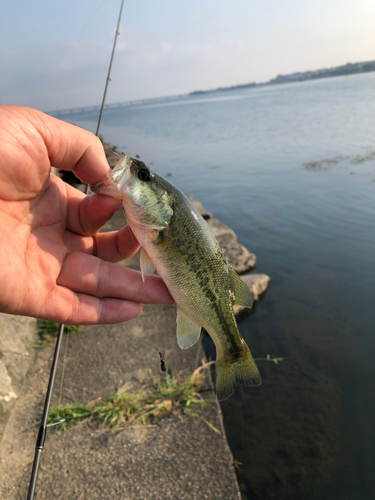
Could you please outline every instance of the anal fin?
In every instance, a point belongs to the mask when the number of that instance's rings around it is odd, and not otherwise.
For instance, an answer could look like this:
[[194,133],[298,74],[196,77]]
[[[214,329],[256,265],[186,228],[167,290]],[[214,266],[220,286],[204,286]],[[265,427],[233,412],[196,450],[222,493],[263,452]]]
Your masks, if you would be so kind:
[[181,349],[186,349],[194,345],[198,340],[200,336],[201,332],[201,327],[197,325],[186,316],[181,310],[177,308],[177,340],[178,344]]

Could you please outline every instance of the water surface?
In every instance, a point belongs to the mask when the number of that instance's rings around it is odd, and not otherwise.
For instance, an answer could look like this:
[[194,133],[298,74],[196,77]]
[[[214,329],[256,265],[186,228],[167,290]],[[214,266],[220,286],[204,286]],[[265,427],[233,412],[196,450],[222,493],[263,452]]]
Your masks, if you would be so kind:
[[[330,79],[142,103],[105,110],[101,131],[105,139],[131,155],[137,155],[163,175],[171,173],[171,182],[201,201],[218,218],[234,229],[240,242],[257,255],[257,271],[271,276],[270,288],[254,313],[240,324],[240,329],[255,357],[263,358],[268,354],[285,359],[277,365],[264,361],[258,362],[264,381],[260,388],[239,388],[232,398],[222,404],[228,438],[235,460],[240,461],[238,476],[244,499],[369,500],[375,498],[375,257],[375,73]],[[92,131],[96,129],[97,111],[70,114],[64,118]],[[212,352],[212,346],[205,340],[207,352]]]

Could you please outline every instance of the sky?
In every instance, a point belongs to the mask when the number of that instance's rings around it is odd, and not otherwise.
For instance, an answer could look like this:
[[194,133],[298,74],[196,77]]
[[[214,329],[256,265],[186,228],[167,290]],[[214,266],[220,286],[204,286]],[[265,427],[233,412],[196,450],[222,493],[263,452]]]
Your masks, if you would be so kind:
[[[375,59],[375,2],[371,0],[168,0],[125,0],[117,45],[107,97],[107,103],[183,94],[196,90],[203,90],[252,82],[264,82],[279,75]],[[103,94],[121,0],[0,0],[0,103],[24,105],[47,111],[99,104]]]

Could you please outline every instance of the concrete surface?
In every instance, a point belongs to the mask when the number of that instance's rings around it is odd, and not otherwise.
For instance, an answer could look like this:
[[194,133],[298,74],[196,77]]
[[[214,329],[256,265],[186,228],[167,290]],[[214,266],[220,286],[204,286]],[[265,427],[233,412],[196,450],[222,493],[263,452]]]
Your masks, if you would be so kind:
[[[240,499],[240,495],[234,469],[232,456],[225,437],[220,409],[210,381],[204,398],[211,402],[202,413],[203,417],[222,431],[217,435],[201,420],[189,416],[181,420],[170,418],[163,420],[160,427],[128,429],[115,433],[89,422],[85,422],[65,432],[49,432],[42,457],[36,492],[36,500],[58,498],[111,500],[116,497],[125,500],[141,499],[220,500]],[[175,331],[175,306],[145,306],[142,315],[126,323],[115,325],[83,327],[78,336],[64,336],[53,398],[55,403],[88,401],[114,392],[119,383],[130,381],[136,384],[140,369],[160,373],[159,349],[164,353],[167,365],[174,372],[185,370],[188,375],[195,367],[198,346],[182,351],[177,346]],[[22,385],[16,387],[18,394],[7,422],[1,444],[0,459],[0,499],[17,500],[26,498],[37,432],[35,421],[40,418],[51,364],[52,348],[48,347],[34,352]],[[105,229],[110,230],[123,224],[123,215],[119,211]],[[135,268],[138,261],[134,258],[123,263]],[[62,382],[62,368],[64,363],[64,377]],[[16,322],[20,319],[8,317]]]

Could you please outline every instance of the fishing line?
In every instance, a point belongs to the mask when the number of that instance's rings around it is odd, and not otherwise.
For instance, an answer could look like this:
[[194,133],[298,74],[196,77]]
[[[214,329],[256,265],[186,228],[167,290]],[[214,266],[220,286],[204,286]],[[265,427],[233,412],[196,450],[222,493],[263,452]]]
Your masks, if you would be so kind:
[[121,154],[117,152],[112,150],[109,148],[104,148],[105,151],[109,151],[109,152],[118,156],[119,158],[121,155]]
[[160,365],[161,371],[165,372],[167,371],[167,367],[165,362],[163,356],[160,346],[160,342],[159,335],[155,320],[154,313],[154,308],[155,307],[151,306],[151,310],[152,318],[153,323],[156,334],[157,346],[160,359]]
[[[167,372],[167,366],[164,359],[162,351],[160,349],[160,340],[154,316],[154,309],[152,305],[151,307],[151,311],[153,323],[156,334],[156,340],[157,340],[156,344],[158,351],[158,352],[160,359],[160,367],[163,372]],[[139,243],[136,239],[130,227],[130,235],[134,246]],[[105,148],[106,151],[111,151],[109,152],[113,153],[118,156],[122,156],[120,154],[108,148]],[[126,217],[126,211],[125,213],[125,219]],[[99,127],[100,123],[100,121],[98,125]],[[146,282],[146,278],[145,276],[145,280]]]
[[[151,306],[150,305],[151,309],[152,320],[156,334],[156,347],[157,347],[160,359],[160,367],[163,372],[167,371],[167,367],[161,350],[160,349],[160,341],[158,331],[156,325],[154,314],[154,309],[152,305]],[[131,229],[130,227],[130,235],[134,245],[139,244],[139,243],[135,238]],[[125,218],[126,216],[126,211],[125,213]],[[145,282],[146,280],[146,275],[145,277]]]
[[[113,0],[103,0],[86,21],[80,31],[76,35],[72,35],[72,38],[80,39],[84,31],[85,31],[89,24],[97,13],[102,7],[105,3],[109,3]],[[48,89],[50,88],[58,76],[65,61],[67,57],[73,50],[71,47],[68,47],[63,54],[53,76],[52,76],[47,88]],[[70,28],[74,25],[73,21],[68,28],[63,32],[69,32]],[[59,36],[59,33],[56,34]]]

